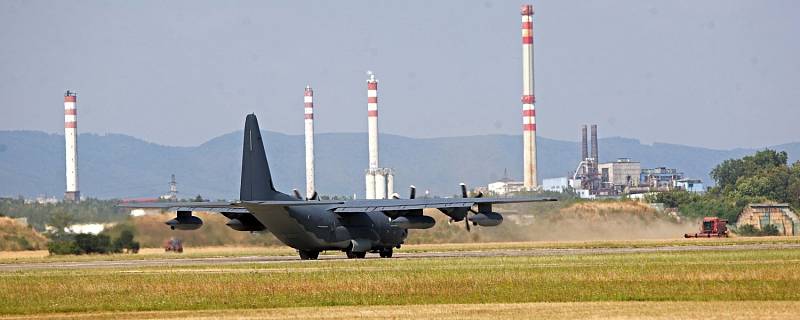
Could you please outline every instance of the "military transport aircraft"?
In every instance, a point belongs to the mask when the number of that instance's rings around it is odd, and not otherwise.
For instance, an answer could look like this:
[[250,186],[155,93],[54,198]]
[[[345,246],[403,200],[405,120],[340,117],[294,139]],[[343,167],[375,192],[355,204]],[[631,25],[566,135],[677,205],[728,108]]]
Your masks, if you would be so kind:
[[305,200],[296,192],[291,196],[277,191],[274,186],[256,116],[252,114],[246,116],[244,136],[240,194],[239,202],[177,202],[120,204],[119,207],[136,208],[158,208],[177,212],[176,218],[165,222],[174,230],[192,230],[200,228],[203,223],[200,218],[193,216],[192,212],[218,212],[230,219],[226,225],[237,231],[269,231],[285,244],[298,250],[301,259],[317,259],[321,251],[330,250],[345,251],[348,258],[364,258],[367,252],[377,252],[381,257],[388,258],[392,256],[393,248],[400,248],[408,234],[408,229],[427,229],[434,225],[436,220],[423,214],[423,209],[434,208],[449,216],[453,222],[464,221],[468,231],[471,224],[478,226],[498,226],[504,218],[492,210],[492,204],[546,201],[555,201],[555,199],[545,199],[481,198],[482,194],[469,198],[466,187],[461,183],[462,198],[415,199],[415,191],[412,186],[409,199],[322,201],[316,199],[316,194]]

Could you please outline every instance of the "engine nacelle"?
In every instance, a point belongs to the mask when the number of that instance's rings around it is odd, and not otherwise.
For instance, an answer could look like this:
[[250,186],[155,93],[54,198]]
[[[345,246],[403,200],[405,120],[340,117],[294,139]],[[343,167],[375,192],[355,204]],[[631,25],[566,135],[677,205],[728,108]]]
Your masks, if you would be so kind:
[[260,231],[265,230],[265,227],[259,223],[257,224],[243,222],[242,220],[233,218],[229,220],[226,225],[232,229],[238,231]]
[[366,252],[372,249],[372,241],[368,239],[353,239],[350,244],[349,251],[356,252]]
[[494,212],[489,212],[485,213],[479,213],[469,217],[469,221],[470,221],[477,225],[482,226],[496,226],[502,223],[503,219],[502,215]]
[[195,230],[199,228],[203,225],[203,221],[199,218],[191,215],[191,211],[179,211],[176,218],[165,222],[172,230],[178,229],[179,230]]
[[432,227],[435,225],[435,221],[432,217],[422,215],[418,216],[404,216],[398,217],[392,220],[391,223],[392,226],[407,229],[427,229]]

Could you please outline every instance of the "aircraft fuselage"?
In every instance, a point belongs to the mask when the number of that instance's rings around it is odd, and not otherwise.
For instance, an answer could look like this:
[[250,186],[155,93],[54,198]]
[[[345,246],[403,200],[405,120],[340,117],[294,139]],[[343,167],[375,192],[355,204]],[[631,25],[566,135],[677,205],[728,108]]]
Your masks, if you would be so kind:
[[332,250],[349,250],[354,246],[369,246],[361,250],[371,251],[396,247],[403,243],[408,233],[406,229],[392,226],[390,218],[382,212],[355,213],[342,216],[332,213],[327,205],[314,206],[289,207],[283,212],[261,212],[257,209],[251,212],[263,225],[281,241],[287,245],[299,250],[313,250],[317,251]]

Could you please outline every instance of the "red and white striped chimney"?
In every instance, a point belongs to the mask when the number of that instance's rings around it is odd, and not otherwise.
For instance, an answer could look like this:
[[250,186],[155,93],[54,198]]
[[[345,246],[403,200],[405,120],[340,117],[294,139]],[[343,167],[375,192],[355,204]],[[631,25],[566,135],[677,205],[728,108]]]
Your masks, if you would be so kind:
[[368,72],[369,78],[367,81],[368,113],[369,164],[369,169],[375,169],[379,168],[378,155],[378,95],[377,91],[378,87],[378,80],[375,79],[375,75],[371,72]]
[[76,202],[80,200],[80,194],[78,189],[77,144],[77,124],[76,93],[68,90],[64,96],[65,133],[66,167],[66,185],[65,200]]
[[314,171],[315,173],[314,164],[314,126],[313,103],[313,90],[310,86],[306,86],[304,93],[304,105],[305,139],[305,149],[306,171],[306,197],[310,198],[313,194],[315,190]]
[[385,198],[385,181],[379,169],[378,142],[378,80],[375,79],[375,75],[368,70],[367,89],[368,129],[368,143],[369,165],[365,175],[366,183],[366,199],[380,199]]
[[523,115],[524,166],[523,170],[524,182],[524,187],[528,190],[535,190],[538,186],[536,144],[535,98],[534,88],[533,49],[533,18],[534,10],[533,5],[521,5],[522,25],[522,69],[523,91],[522,95]]

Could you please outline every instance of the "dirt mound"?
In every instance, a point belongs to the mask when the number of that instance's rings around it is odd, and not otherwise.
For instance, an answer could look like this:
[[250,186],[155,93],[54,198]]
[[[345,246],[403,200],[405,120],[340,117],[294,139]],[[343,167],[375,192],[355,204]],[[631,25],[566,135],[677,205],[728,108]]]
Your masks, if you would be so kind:
[[174,218],[175,213],[169,213],[136,217],[131,218],[126,224],[132,225],[135,231],[135,239],[141,243],[142,247],[161,247],[165,241],[173,237],[183,240],[184,246],[198,247],[203,246],[242,245],[275,245],[279,244],[278,240],[268,233],[255,233],[236,231],[225,225],[229,220],[220,214],[212,213],[199,213],[194,214],[203,220],[204,224],[200,229],[188,231],[178,230],[172,230],[163,223]]
[[40,250],[42,249],[46,249],[47,243],[47,239],[42,235],[33,229],[18,222],[11,218],[5,217],[0,217],[0,251]]
[[629,201],[615,201],[613,202],[587,202],[577,203],[562,209],[555,213],[543,215],[532,224],[533,237],[537,240],[620,240],[681,238],[684,233],[692,231],[697,227],[694,223],[680,223],[673,217],[665,213],[661,213],[642,203]]

